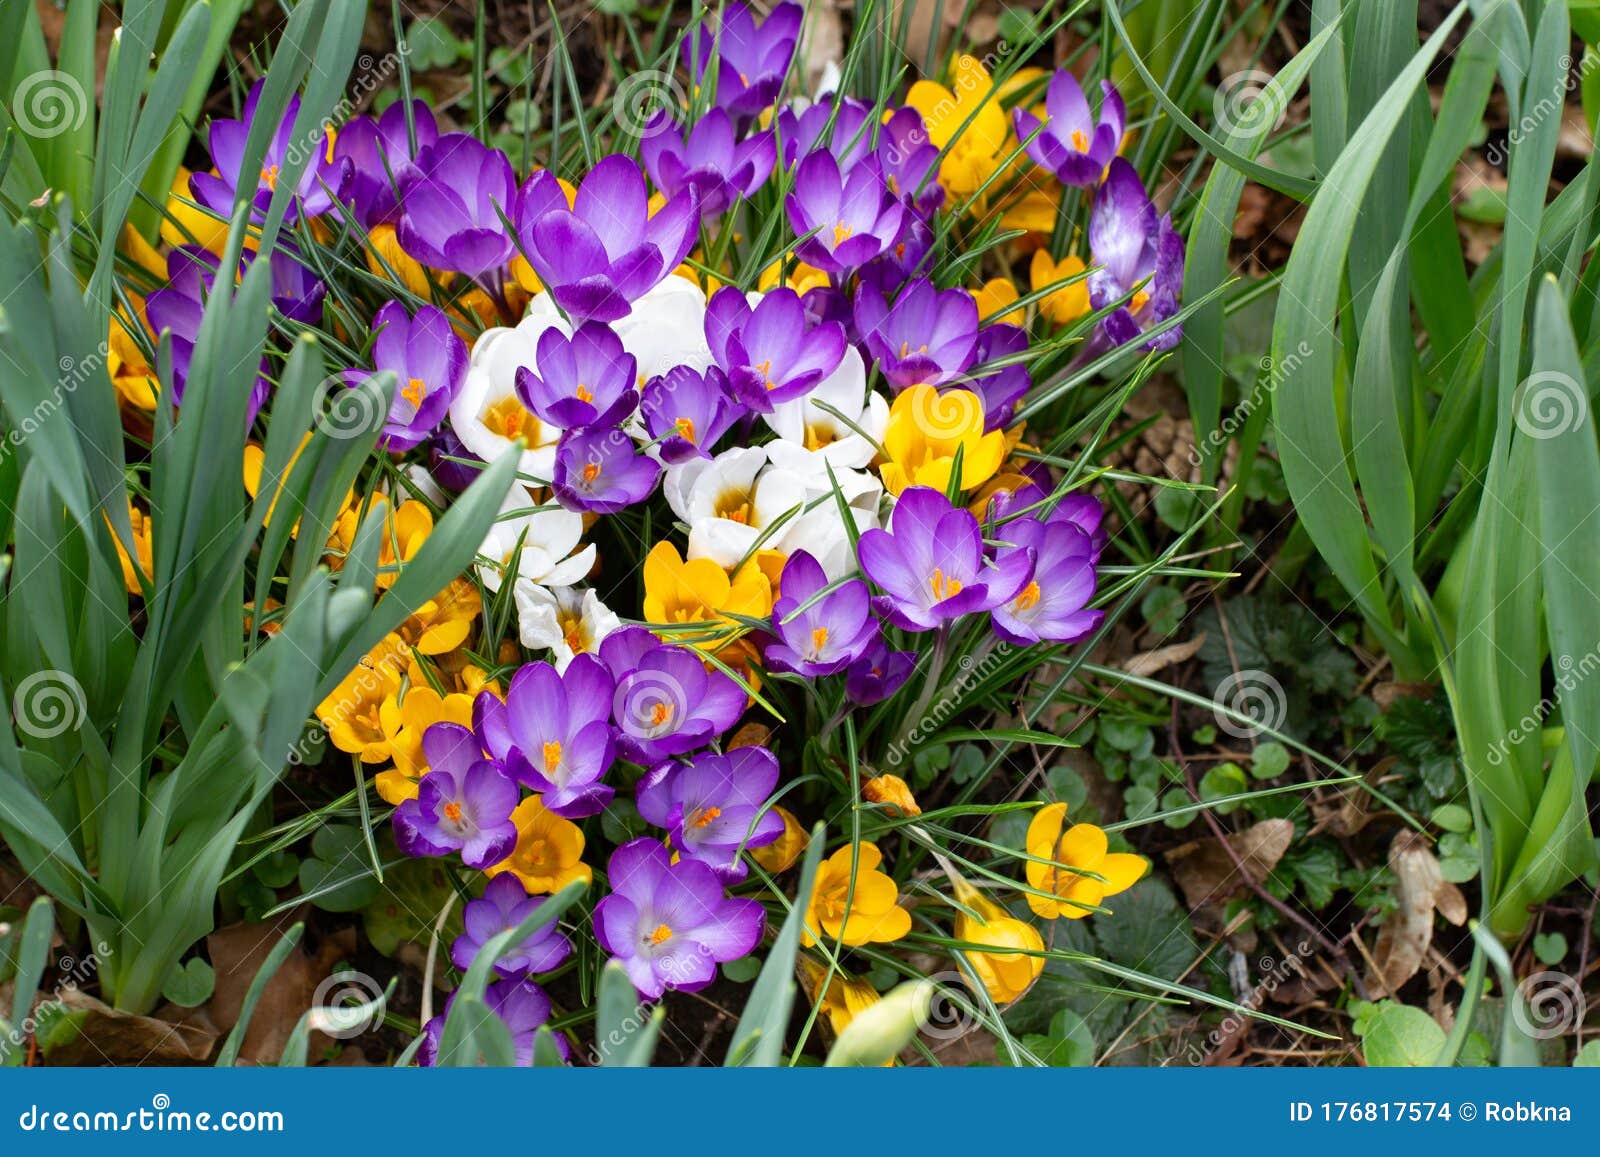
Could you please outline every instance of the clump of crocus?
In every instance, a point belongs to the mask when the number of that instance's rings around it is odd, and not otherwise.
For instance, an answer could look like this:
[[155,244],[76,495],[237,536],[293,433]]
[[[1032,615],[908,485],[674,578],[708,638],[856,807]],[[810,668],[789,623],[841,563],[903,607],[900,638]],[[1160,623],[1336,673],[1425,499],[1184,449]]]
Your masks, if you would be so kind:
[[[380,308],[374,318],[373,358],[376,370],[393,372],[398,380],[382,432],[381,445],[392,453],[413,449],[432,434],[443,420],[466,375],[469,352],[443,312],[433,306],[422,306],[412,318],[399,301],[391,301]],[[354,386],[368,376],[365,371],[352,369],[345,372],[346,385]]]
[[898,890],[893,878],[878,870],[883,856],[875,843],[866,840],[855,846],[845,844],[819,866],[801,939],[808,948],[823,938],[850,946],[892,942],[905,936],[911,929],[910,912],[898,905]]
[[638,993],[647,999],[658,999],[668,990],[697,991],[715,980],[718,964],[742,958],[757,946],[765,925],[765,910],[756,900],[726,897],[717,874],[706,864],[687,858],[673,863],[662,844],[648,838],[634,840],[617,849],[607,865],[612,892],[596,904],[592,925],[602,948],[623,964]]
[[953,507],[939,491],[917,486],[902,493],[891,517],[889,530],[870,530],[862,535],[858,548],[862,571],[886,593],[877,600],[879,610],[904,631],[926,631],[963,615],[989,610],[1015,597],[1032,573],[1032,559],[1026,551],[1012,552],[990,563],[986,558],[978,521],[969,511]]
[[[450,953],[452,963],[465,973],[488,941],[500,933],[516,928],[533,915],[546,900],[542,897],[528,895],[515,875],[502,874],[491,879],[482,896],[467,903],[463,910],[463,932],[453,942]],[[557,967],[571,954],[573,945],[552,920],[532,932],[521,942],[510,946],[493,966],[497,974],[504,977],[547,972]]]
[[662,281],[682,262],[693,242],[700,215],[698,194],[692,185],[682,189],[654,214],[650,214],[648,190],[636,162],[627,156],[613,155],[600,160],[583,180],[571,205],[557,178],[545,169],[532,175],[517,198],[515,220],[523,252],[555,303],[573,319],[612,322],[627,316],[633,303]]
[[1021,105],[1012,111],[1017,138],[1024,143],[1029,157],[1067,186],[1087,187],[1097,183],[1119,149],[1126,126],[1126,107],[1116,88],[1108,81],[1101,81],[1102,99],[1097,119],[1078,81],[1071,73],[1060,69],[1052,78],[1046,94],[1045,110],[1047,114],[1043,121]]
[[781,814],[762,808],[778,783],[778,759],[764,747],[749,745],[721,754],[703,751],[686,762],[667,760],[648,773],[635,790],[640,815],[648,822],[667,831],[673,847],[680,856],[707,864],[727,884],[743,880],[749,871],[738,855],[742,849],[769,846],[782,836],[786,826]]
[[1108,897],[1128,889],[1144,875],[1149,865],[1143,857],[1127,853],[1109,853],[1106,832],[1094,824],[1078,823],[1064,830],[1067,809],[1065,802],[1045,806],[1032,818],[1026,837],[1026,849],[1031,858],[1026,865],[1026,876],[1031,889],[1048,895],[1027,894],[1030,908],[1040,917],[1078,919],[1087,916]]
[[749,122],[775,102],[791,64],[799,35],[803,11],[799,3],[781,2],[759,25],[743,0],[734,0],[725,7],[719,22],[707,21],[690,30],[682,42],[682,58],[697,86],[713,85],[716,104],[741,123]]
[[868,588],[858,580],[848,581],[822,594],[829,581],[820,564],[807,552],[801,549],[788,556],[781,577],[781,597],[774,602],[772,622],[776,641],[764,650],[769,667],[813,678],[838,673],[860,657],[877,633],[877,622],[872,618]]
[[484,869],[504,859],[515,846],[517,831],[509,818],[518,801],[518,789],[495,762],[484,758],[476,735],[457,724],[439,723],[428,729],[423,738],[423,751],[430,769],[421,782],[417,797],[400,803],[393,815],[396,844],[410,856],[439,856],[458,851],[466,866]]

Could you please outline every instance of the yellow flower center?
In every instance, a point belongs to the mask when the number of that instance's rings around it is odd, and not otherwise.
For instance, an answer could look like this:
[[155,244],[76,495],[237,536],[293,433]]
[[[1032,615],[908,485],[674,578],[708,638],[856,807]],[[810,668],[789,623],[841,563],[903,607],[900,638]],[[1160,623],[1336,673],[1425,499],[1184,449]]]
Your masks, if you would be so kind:
[[1039,602],[1041,591],[1037,581],[1030,581],[1027,585],[1018,595],[1014,601],[1013,608],[1019,612],[1030,609]]
[[483,421],[485,428],[509,441],[530,434],[538,428],[538,419],[522,406],[514,395],[508,395],[489,406],[484,412]]
[[670,939],[673,934],[671,929],[664,923],[657,926],[655,930],[650,934],[649,941],[651,945],[659,945]]
[[[908,357],[910,352],[909,340],[902,343],[899,353],[900,358],[904,359]],[[927,352],[927,345],[924,344],[919,346],[916,352],[922,354]]]
[[583,644],[584,639],[581,619],[575,616],[563,617],[559,620],[566,644],[575,654],[586,649]]
[[688,417],[680,417],[674,422],[674,427],[678,435],[692,444],[696,443],[694,422]]
[[812,632],[812,646],[814,654],[820,654],[827,642],[829,635],[829,629],[825,627],[817,627]]
[[841,221],[836,224],[834,228],[834,244],[836,248],[839,244],[853,235],[853,227]]
[[742,491],[735,490],[724,492],[714,505],[715,516],[744,525],[750,525],[752,520],[751,502],[748,493]]
[[1073,146],[1078,152],[1083,153],[1087,152],[1089,147],[1089,141],[1087,136],[1082,130],[1074,130],[1070,135]]
[[575,393],[575,397],[579,400],[587,403],[593,400],[593,393],[588,389],[586,385],[579,383],[576,388]]
[[765,388],[770,391],[776,388],[776,384],[771,376],[771,359],[769,358],[755,367],[757,371],[761,374],[764,380]]
[[562,744],[557,740],[543,743],[543,759],[546,774],[553,774],[560,763],[562,756]]
[[722,809],[712,806],[703,809],[699,809],[694,813],[694,817],[691,821],[691,826],[697,828],[705,828],[720,816]]
[[427,393],[427,387],[421,379],[415,378],[410,378],[407,385],[401,390],[401,395],[414,406],[420,406]]
[[451,801],[446,803],[443,810],[446,817],[451,823],[458,824],[461,822],[463,813],[460,801]]
[[942,601],[959,593],[962,588],[962,583],[957,579],[946,577],[941,568],[936,568],[929,579],[930,589],[936,601]]
[[266,185],[269,189],[275,191],[277,183],[279,177],[280,169],[278,165],[270,165],[262,168],[260,174],[260,181]]
[[1134,292],[1129,305],[1130,312],[1137,313],[1143,309],[1148,303],[1150,299],[1150,294],[1142,289]]
[[594,462],[590,462],[583,467],[582,474],[585,483],[591,483],[601,474],[601,468],[599,464]]
[[838,432],[830,426],[822,423],[813,423],[805,426],[804,444],[807,449],[813,451],[825,448],[838,440]]
[[653,726],[661,726],[669,721],[673,713],[673,705],[664,701],[656,701],[651,710],[651,721]]

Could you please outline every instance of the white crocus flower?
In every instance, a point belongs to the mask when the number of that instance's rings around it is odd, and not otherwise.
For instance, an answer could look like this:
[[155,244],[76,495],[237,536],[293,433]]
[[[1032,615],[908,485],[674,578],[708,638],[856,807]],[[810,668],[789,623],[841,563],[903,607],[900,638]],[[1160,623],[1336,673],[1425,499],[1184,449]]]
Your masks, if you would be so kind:
[[806,510],[784,525],[781,536],[772,547],[787,555],[803,548],[816,559],[830,580],[841,578],[859,568],[851,539],[841,518],[839,497],[843,498],[846,511],[855,525],[857,535],[880,526],[879,510],[884,490],[877,478],[868,472],[835,469],[833,479],[838,485],[838,498],[826,474],[807,478]]
[[520,578],[513,589],[522,645],[531,649],[548,649],[552,652],[557,670],[563,672],[577,653],[596,654],[603,639],[621,626],[618,616],[602,603],[594,589],[569,586],[551,589]]
[[585,577],[593,566],[597,548],[591,543],[575,553],[583,533],[583,516],[554,505],[537,503],[522,485],[514,485],[502,504],[499,515],[479,549],[479,573],[488,589],[497,592],[516,555],[516,577],[551,588],[570,586]]
[[547,481],[552,477],[556,448],[562,430],[540,420],[523,405],[515,387],[517,369],[525,367],[536,371],[536,348],[539,337],[552,326],[568,334],[571,328],[558,318],[531,315],[514,329],[498,327],[485,331],[473,345],[468,373],[449,411],[452,428],[467,449],[486,461],[495,462],[519,436],[527,443],[519,464],[520,474]]
[[865,367],[855,347],[847,347],[839,367],[805,396],[780,404],[763,420],[780,438],[767,446],[770,459],[775,465],[801,473],[810,483],[819,478],[825,485],[829,466],[835,472],[865,468],[875,459],[888,420],[889,404],[881,394],[867,391]]
[[777,549],[782,532],[770,533],[785,514],[805,503],[806,487],[803,477],[791,471],[769,466],[763,447],[732,448],[711,460],[694,459],[669,469],[663,489],[675,513],[689,526],[688,558],[710,558],[728,570],[740,564],[758,545],[764,549]]

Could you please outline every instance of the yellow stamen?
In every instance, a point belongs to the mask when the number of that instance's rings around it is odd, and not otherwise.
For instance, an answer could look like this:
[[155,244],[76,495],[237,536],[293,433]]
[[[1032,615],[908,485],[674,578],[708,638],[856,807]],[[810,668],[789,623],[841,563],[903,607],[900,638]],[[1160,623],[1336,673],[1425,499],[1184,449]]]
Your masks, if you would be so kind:
[[446,803],[443,810],[446,817],[452,823],[459,824],[462,819],[462,807],[460,801],[451,801]]
[[696,443],[694,422],[686,417],[679,417],[674,424],[677,434],[692,444]]
[[1030,581],[1014,600],[1013,609],[1019,612],[1030,609],[1039,602],[1041,591],[1037,581]]
[[260,180],[271,190],[275,191],[277,183],[279,177],[280,169],[278,165],[271,165],[263,167],[260,173]]
[[1132,296],[1129,307],[1131,313],[1138,313],[1150,301],[1150,294],[1143,290],[1137,290]]
[[410,378],[407,385],[401,392],[402,396],[414,406],[420,406],[427,393],[426,383],[417,378]]
[[839,244],[853,235],[853,227],[841,221],[836,224],[834,228],[834,244],[836,248]]
[[665,924],[661,924],[650,934],[649,941],[652,945],[659,945],[670,939],[673,934],[671,929]]
[[562,754],[562,744],[557,740],[543,743],[543,760],[546,774],[553,774],[561,762]]
[[583,479],[585,483],[592,483],[598,477],[601,472],[601,468],[598,463],[590,462],[585,465],[582,471]]
[[574,654],[584,651],[581,619],[575,618],[566,618],[561,622],[565,643]]
[[1086,134],[1080,130],[1075,130],[1070,134],[1072,144],[1075,150],[1081,153],[1087,152],[1089,148],[1089,140]]
[[651,709],[651,721],[653,726],[661,726],[670,720],[673,713],[673,705],[664,701],[657,701]]
[[586,403],[592,401],[594,395],[584,384],[580,383],[576,388],[575,395],[577,399]]
[[515,395],[508,395],[486,408],[483,417],[483,424],[490,431],[508,440],[529,435],[538,429],[538,419],[522,406]]
[[721,812],[720,808],[713,806],[696,811],[690,825],[696,828],[705,828],[720,816]]
[[948,578],[943,574],[942,568],[936,568],[929,579],[930,588],[936,601],[942,601],[959,593],[963,585],[958,579]]
[[770,391],[777,387],[771,376],[771,359],[767,359],[755,367],[757,371],[761,374],[764,380],[765,388]]
[[829,635],[829,629],[825,627],[818,627],[813,630],[812,635],[812,645],[814,653],[820,653],[826,645]]

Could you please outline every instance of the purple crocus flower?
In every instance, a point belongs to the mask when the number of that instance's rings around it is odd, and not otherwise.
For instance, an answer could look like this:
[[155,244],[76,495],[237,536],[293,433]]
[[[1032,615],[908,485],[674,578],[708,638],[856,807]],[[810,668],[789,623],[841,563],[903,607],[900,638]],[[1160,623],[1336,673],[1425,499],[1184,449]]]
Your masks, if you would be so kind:
[[[270,292],[271,303],[281,316],[288,320],[311,326],[320,325],[327,286],[295,254],[288,246],[280,245],[270,254],[269,263],[272,284]],[[248,268],[257,256],[255,252],[247,251],[241,257],[241,270]]]
[[611,514],[642,502],[652,494],[662,469],[655,460],[638,452],[633,439],[621,428],[590,427],[565,432],[558,443],[552,482],[555,497],[565,508],[582,513]]
[[[1095,197],[1088,231],[1094,263],[1087,281],[1092,307],[1098,311],[1131,294],[1128,302],[1108,314],[1101,323],[1104,340],[1114,347],[1127,344],[1177,312],[1184,268],[1184,246],[1168,215],[1159,216],[1133,166],[1119,156],[1111,161],[1108,174]],[[1181,326],[1174,326],[1146,342],[1149,349],[1166,350],[1175,347],[1181,339]]]
[[832,153],[821,149],[808,155],[799,165],[793,190],[786,199],[786,213],[797,236],[806,237],[795,248],[796,258],[827,273],[840,274],[860,266],[892,247],[898,238],[906,210],[903,202],[890,196],[876,161],[870,158],[854,166],[845,177]]
[[978,521],[968,510],[954,507],[943,495],[930,487],[911,487],[901,493],[892,513],[888,530],[868,529],[858,543],[858,556],[864,573],[887,593],[876,601],[879,611],[903,630],[918,632],[935,628],[962,615],[984,611],[1012,598],[1029,578],[1033,563],[1027,550],[1011,553],[991,564],[986,561]]
[[812,678],[831,675],[847,667],[860,656],[877,633],[877,625],[870,613],[870,596],[866,585],[858,580],[846,582],[814,601],[810,601],[830,583],[826,574],[811,554],[802,549],[788,555],[781,577],[781,597],[774,603],[772,616],[773,630],[779,641],[765,648],[765,657],[770,667]]
[[546,169],[534,174],[524,186],[516,201],[516,224],[523,251],[556,304],[575,320],[615,321],[627,316],[633,303],[671,274],[689,252],[700,220],[698,194],[693,185],[686,185],[652,216],[649,211],[647,186],[636,162],[626,156],[614,155],[602,159],[583,179],[571,209],[556,177]]
[[601,657],[616,678],[616,690],[611,704],[617,727],[617,745],[624,757],[636,763],[648,764],[702,747],[731,728],[745,708],[747,693],[736,681],[720,671],[708,671],[701,656],[694,649],[661,643],[641,628],[611,632],[601,644]]
[[422,748],[430,771],[421,778],[418,796],[399,805],[393,816],[396,844],[410,857],[441,856],[457,850],[466,866],[482,870],[508,857],[515,844],[518,832],[510,817],[520,797],[516,786],[494,762],[483,758],[477,737],[468,729],[452,723],[437,723],[423,733]]
[[774,103],[789,70],[799,35],[803,12],[801,4],[790,2],[779,4],[759,26],[742,0],[733,0],[725,7],[719,28],[711,29],[709,21],[690,31],[682,45],[683,60],[697,86],[703,86],[715,55],[715,104],[741,122],[751,120]]
[[1016,404],[1031,387],[1031,377],[1025,364],[1017,361],[985,371],[981,368],[992,363],[1015,358],[1028,350],[1028,335],[1021,327],[1003,323],[993,323],[979,329],[973,355],[974,371],[963,383],[964,387],[974,391],[984,404],[986,431],[1001,429],[1009,422]]
[[[835,156],[841,170],[848,172],[872,150],[872,107],[855,98],[827,96],[798,113],[786,107],[778,113],[778,133],[781,140],[785,167],[792,168],[798,159],[817,149],[826,149]],[[831,120],[833,129],[827,130]]]
[[1103,619],[1103,611],[1085,609],[1095,587],[1095,553],[1088,534],[1069,522],[1044,523],[1030,519],[1019,519],[1005,525],[1000,532],[1005,541],[996,554],[997,565],[1004,566],[1008,557],[1020,553],[1032,560],[1030,577],[1014,596],[991,609],[994,632],[1009,643],[1025,646],[1044,641],[1063,643],[1079,641],[1093,631]]
[[1016,488],[998,490],[991,496],[985,519],[996,526],[998,537],[1007,537],[1009,525],[1020,520],[1032,518],[1050,524],[1064,523],[1075,527],[1087,536],[1094,562],[1098,559],[1109,536],[1103,526],[1103,506],[1093,495],[1082,493],[1068,493],[1047,510],[1045,504],[1051,499],[1053,483],[1046,468],[1038,463],[1031,463],[1032,468],[1043,472],[1042,477],[1031,479]]
[[765,911],[757,900],[726,897],[716,873],[705,864],[687,857],[671,864],[666,848],[650,838],[632,840],[613,853],[607,869],[612,892],[596,904],[593,917],[594,932],[602,948],[623,964],[638,993],[646,999],[659,999],[668,989],[694,992],[709,985],[717,975],[716,965],[745,957],[759,943],[765,924]]
[[677,464],[697,457],[709,459],[716,443],[741,415],[742,411],[728,392],[726,377],[715,366],[702,371],[686,365],[676,367],[648,382],[642,390],[640,412],[646,431],[657,442],[661,459],[668,464]]
[[[212,290],[219,259],[208,251],[195,246],[179,246],[170,251],[166,259],[168,279],[163,287],[148,294],[146,301],[146,318],[158,338],[163,332],[170,334],[172,366],[172,403],[181,405],[196,342],[199,336],[207,298]],[[251,388],[248,416],[251,423],[270,392],[269,368],[263,356]]]
[[[414,156],[407,128],[405,103],[397,100],[375,119],[364,115],[353,118],[338,131],[334,154],[336,159],[347,158],[353,169],[345,193],[356,219],[363,229],[369,230],[380,224],[398,224],[401,206],[396,191],[414,166]],[[410,101],[417,151],[433,145],[440,135],[431,107],[420,99]]]
[[859,272],[861,283],[874,289],[886,297],[894,294],[915,275],[921,273],[934,241],[934,235],[931,226],[920,214],[908,210],[904,217],[900,232],[894,243],[879,256],[862,267]]
[[498,294],[505,279],[504,268],[515,253],[515,244],[500,215],[510,213],[516,199],[516,181],[507,155],[464,133],[448,133],[421,149],[401,180],[400,217],[396,235],[403,250],[414,259],[433,268],[461,273],[480,283],[490,294]]
[[504,760],[509,774],[542,796],[546,809],[568,818],[580,818],[601,812],[614,796],[614,789],[599,782],[613,763],[615,748],[609,716],[614,681],[605,667],[591,655],[578,654],[562,673],[546,662],[525,664],[512,679],[505,702],[503,731],[499,725],[499,714],[479,695],[486,712],[475,715],[475,722],[484,718],[484,743],[493,754],[509,737],[510,745]]
[[[537,1030],[548,1021],[552,1008],[551,1000],[539,985],[527,978],[514,978],[491,983],[485,990],[485,1003],[510,1032],[515,1050],[515,1064],[520,1067],[531,1067]],[[446,1003],[444,1012],[432,1018],[425,1027],[423,1043],[417,1053],[418,1064],[428,1068],[436,1064],[442,1041],[444,1024],[456,997],[454,991]],[[551,1038],[563,1059],[570,1059],[570,1047],[565,1037],[556,1032]]]
[[898,390],[917,384],[941,385],[959,377],[973,364],[978,318],[976,304],[971,294],[962,288],[939,291],[926,278],[918,278],[903,289],[891,307],[877,290],[864,286],[857,292],[854,304],[857,326],[867,347],[886,379]]
[[675,121],[666,110],[658,112],[647,127],[641,145],[642,158],[653,182],[668,198],[691,186],[699,196],[701,219],[708,220],[726,211],[737,199],[751,197],[771,175],[777,156],[776,140],[771,131],[760,132],[744,140],[737,140],[733,121],[723,109],[712,108],[694,124],[685,140],[675,129]]
[[[259,223],[268,209],[282,169],[299,159],[299,151],[309,146],[294,137],[295,120],[300,106],[299,94],[291,96],[282,119],[267,146],[258,174],[242,172],[246,144],[255,116],[264,80],[259,80],[249,91],[241,119],[214,119],[209,126],[208,145],[215,173],[193,173],[189,183],[195,201],[224,219],[230,219],[235,201],[242,195],[252,199],[252,219]],[[326,212],[341,193],[353,167],[349,159],[336,157],[331,129],[325,139],[319,136],[315,154],[305,166],[284,218],[290,224],[299,216],[311,217]]]
[[[399,379],[383,429],[382,446],[394,454],[414,448],[439,426],[465,376],[470,358],[465,343],[454,331],[444,313],[433,306],[421,306],[413,319],[399,301],[390,301],[380,308],[372,323],[376,336],[372,352],[377,371],[392,371]],[[345,370],[345,383],[353,387],[369,376],[367,370]]]
[[[534,914],[547,898],[529,896],[515,875],[507,871],[491,879],[481,897],[468,902],[463,909],[464,932],[451,945],[451,960],[458,969],[465,972],[489,940],[503,932],[517,927]],[[504,977],[547,972],[559,966],[572,952],[572,944],[553,921],[540,927],[519,944],[513,944],[494,966],[497,975]]]
[[1018,140],[1024,142],[1028,156],[1066,185],[1088,188],[1099,180],[1121,144],[1126,124],[1126,109],[1119,92],[1109,81],[1101,81],[1102,99],[1097,122],[1078,81],[1069,71],[1059,69],[1052,78],[1046,94],[1046,119],[1042,121],[1021,105],[1013,110],[1013,120]]
[[800,298],[793,290],[782,286],[761,297],[753,308],[745,294],[734,286],[721,288],[711,299],[705,315],[705,332],[709,348],[718,366],[726,372],[730,392],[749,409],[770,414],[775,405],[803,396],[838,367],[846,346],[844,328],[828,321],[808,328]]
[[891,194],[907,199],[923,216],[929,216],[944,203],[945,191],[937,179],[940,150],[932,141],[919,111],[911,106],[902,106],[883,124],[880,134],[877,155]]
[[541,334],[535,348],[536,367],[518,367],[515,378],[516,390],[523,403],[541,419],[565,431],[579,427],[615,425],[631,413],[638,399],[635,380],[636,362],[610,327],[597,321],[580,325],[569,338],[559,326],[552,325]]
[[647,822],[668,831],[672,845],[682,858],[706,863],[724,883],[738,883],[749,873],[739,854],[743,847],[762,847],[776,841],[784,832],[784,821],[777,811],[761,809],[777,785],[780,765],[768,749],[750,744],[725,754],[703,752],[687,763],[669,760],[655,767],[639,784],[635,792],[639,813]]
[[846,673],[846,692],[849,699],[858,706],[864,707],[873,705],[890,697],[902,687],[914,670],[918,654],[913,651],[891,651],[880,633],[871,638],[862,654],[851,664]]
[[435,481],[448,490],[461,493],[476,479],[487,464],[465,447],[447,423],[437,431],[433,438],[430,450],[429,471]]

